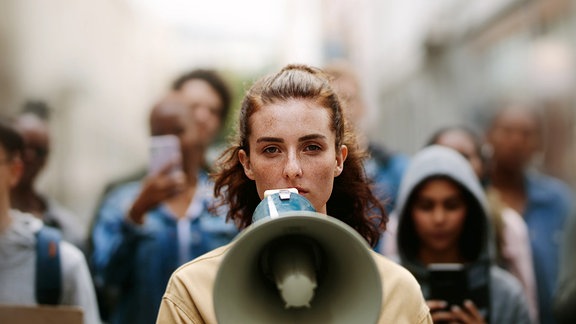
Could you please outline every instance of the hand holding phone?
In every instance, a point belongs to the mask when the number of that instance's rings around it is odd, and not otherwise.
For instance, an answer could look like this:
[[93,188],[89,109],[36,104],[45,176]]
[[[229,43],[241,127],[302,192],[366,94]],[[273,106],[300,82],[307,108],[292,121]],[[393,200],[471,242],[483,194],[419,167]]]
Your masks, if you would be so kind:
[[148,175],[144,180],[139,194],[132,205],[127,216],[132,222],[139,224],[143,224],[145,214],[160,203],[176,195],[185,188],[185,177],[183,172],[180,146],[180,142],[177,136],[173,135],[163,135],[161,136],[152,136],[150,140],[150,155],[148,171]]
[[485,318],[480,311],[472,301],[466,300],[463,307],[453,306],[449,309],[447,309],[447,303],[439,300],[427,300],[426,302],[430,310],[433,322],[438,324],[451,323],[474,324],[485,324],[487,323]]
[[431,311],[432,316],[435,323],[442,323],[457,322],[470,324],[485,323],[488,319],[488,308],[487,310],[488,298],[487,287],[474,288],[474,285],[469,282],[469,270],[465,265],[457,263],[439,263],[428,265],[430,294],[427,303]]

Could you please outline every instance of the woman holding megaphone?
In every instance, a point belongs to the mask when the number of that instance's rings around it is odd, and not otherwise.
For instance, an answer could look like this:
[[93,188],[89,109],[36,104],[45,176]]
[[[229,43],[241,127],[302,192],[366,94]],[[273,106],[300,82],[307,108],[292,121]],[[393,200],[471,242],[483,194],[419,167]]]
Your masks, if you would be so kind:
[[[228,219],[234,221],[245,233],[253,231],[260,221],[253,224],[253,215],[257,207],[265,197],[265,192],[272,189],[293,188],[310,203],[318,216],[309,219],[321,219],[324,214],[331,216],[326,223],[326,232],[333,223],[344,224],[335,226],[350,228],[366,247],[357,251],[367,255],[378,276],[378,302],[375,316],[370,322],[387,323],[431,323],[431,318],[417,281],[408,271],[369,249],[368,243],[374,247],[387,220],[383,207],[372,193],[362,165],[364,153],[359,150],[355,136],[346,125],[340,101],[331,87],[327,75],[321,70],[303,65],[288,65],[277,73],[260,79],[249,89],[241,107],[237,135],[232,145],[223,153],[215,179],[215,193],[228,208]],[[247,241],[241,236],[230,244],[212,251],[184,265],[174,272],[167,287],[158,316],[157,323],[222,323],[226,321],[215,310],[214,295],[223,289],[238,290],[233,287],[221,287],[214,289],[220,266],[234,249]],[[340,273],[344,282],[349,272],[363,273],[355,261],[346,262],[332,261],[326,252],[310,252],[313,258],[323,258],[317,285],[338,285],[340,280],[330,281],[333,273]],[[255,301],[234,322],[270,322],[270,317],[258,315],[261,308],[275,308],[273,298],[247,297],[254,295],[249,284],[246,289],[246,299]],[[338,322],[345,318],[343,314],[354,310],[343,307],[335,309],[329,305],[339,303],[336,296],[333,304],[329,297],[318,301],[312,300],[310,308],[326,307],[318,311],[326,322]],[[286,309],[286,315],[273,315],[274,322],[314,322],[313,318],[307,318],[308,309]],[[369,304],[370,298],[346,289],[345,291],[331,290],[331,294],[343,295],[350,300],[350,308],[357,308],[358,301]],[[349,242],[342,242],[342,258],[352,257],[345,246],[356,244],[353,239]],[[360,286],[365,279],[360,275],[355,279]],[[242,271],[232,267],[225,270],[229,273]],[[322,292],[330,289],[319,287],[319,300]],[[259,268],[258,262],[245,267]],[[286,231],[298,230],[299,226],[293,226]],[[365,323],[360,317],[357,321]]]

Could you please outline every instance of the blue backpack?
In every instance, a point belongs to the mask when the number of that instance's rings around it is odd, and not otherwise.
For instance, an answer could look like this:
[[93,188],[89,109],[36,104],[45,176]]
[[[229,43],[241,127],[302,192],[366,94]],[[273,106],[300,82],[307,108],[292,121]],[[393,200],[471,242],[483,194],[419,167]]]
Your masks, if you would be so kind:
[[60,246],[61,236],[60,232],[56,229],[44,226],[36,233],[36,267],[35,290],[37,303],[43,305],[58,305],[60,301],[62,286],[62,275],[60,257]]

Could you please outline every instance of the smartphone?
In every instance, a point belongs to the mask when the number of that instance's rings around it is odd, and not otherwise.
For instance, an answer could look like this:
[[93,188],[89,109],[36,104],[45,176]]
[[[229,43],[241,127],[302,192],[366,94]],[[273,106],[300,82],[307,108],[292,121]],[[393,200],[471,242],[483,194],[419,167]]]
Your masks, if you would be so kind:
[[440,300],[447,302],[449,308],[454,305],[461,306],[463,305],[464,300],[469,299],[468,285],[466,269],[463,264],[455,263],[439,263],[435,264],[430,264],[428,268],[430,283],[430,297],[427,299]]
[[430,264],[428,267],[430,287],[430,294],[428,299],[441,300],[446,301],[448,305],[447,309],[455,305],[463,308],[464,300],[471,300],[474,304],[486,322],[489,322],[490,313],[489,306],[489,266],[480,265],[470,266],[472,267],[457,263],[440,263],[436,264]]
[[180,141],[176,135],[160,135],[158,136],[151,136],[149,144],[149,155],[148,174],[156,174],[168,164],[176,162],[170,172],[182,171],[182,161]]

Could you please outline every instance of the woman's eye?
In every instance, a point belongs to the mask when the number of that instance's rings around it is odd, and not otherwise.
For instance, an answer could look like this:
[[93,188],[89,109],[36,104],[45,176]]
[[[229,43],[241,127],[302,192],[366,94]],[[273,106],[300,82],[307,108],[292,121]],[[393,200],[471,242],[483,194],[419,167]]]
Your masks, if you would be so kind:
[[420,210],[423,211],[429,211],[433,209],[433,203],[432,203],[428,201],[417,201],[414,205],[415,208]]
[[273,154],[274,153],[278,153],[279,151],[277,147],[267,147],[262,151],[265,153]]
[[305,150],[308,151],[317,151],[321,150],[321,147],[320,146],[315,144],[311,144],[311,145],[306,146]]
[[464,204],[462,201],[458,200],[450,200],[445,203],[445,208],[448,210],[456,210],[461,208]]

